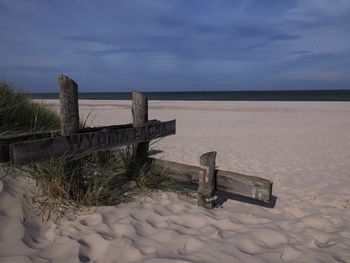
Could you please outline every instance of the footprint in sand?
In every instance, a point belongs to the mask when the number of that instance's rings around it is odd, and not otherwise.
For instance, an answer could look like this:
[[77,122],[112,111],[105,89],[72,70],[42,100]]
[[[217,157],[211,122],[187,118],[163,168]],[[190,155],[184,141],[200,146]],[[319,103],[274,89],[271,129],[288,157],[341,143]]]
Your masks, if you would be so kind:
[[184,227],[194,229],[198,229],[204,227],[207,223],[203,217],[194,215],[188,215],[184,214],[183,216],[174,218],[172,221],[176,224]]
[[310,235],[312,237],[311,246],[314,247],[320,248],[329,247],[334,245],[337,244],[329,239],[331,239],[331,235],[330,234],[317,229],[311,228],[309,230],[308,228],[305,232],[306,235]]
[[337,262],[348,263],[350,263],[350,252],[347,250],[345,249],[335,248],[332,254],[333,258],[337,260]]
[[296,259],[300,257],[302,254],[301,252],[297,250],[292,247],[288,247],[286,248],[285,248],[280,257],[281,258],[283,262],[287,262],[296,261]]
[[109,247],[111,243],[107,241],[98,234],[89,234],[78,240],[79,245],[80,243],[79,253],[79,257],[81,261],[93,261],[97,260],[103,256]]
[[242,231],[243,229],[243,228],[242,224],[238,224],[231,221],[230,219],[226,218],[224,219],[215,221],[214,224],[217,227],[222,230],[238,231]]
[[128,237],[130,236],[134,236],[136,235],[136,231],[134,227],[132,225],[128,224],[123,224],[117,223],[112,226],[112,227],[116,236],[118,237],[122,237],[124,236]]
[[164,217],[159,218],[157,217],[151,217],[149,218],[145,221],[153,227],[158,229],[160,228],[164,228],[168,227],[168,223],[166,221]]
[[310,216],[302,219],[303,223],[309,226],[317,229],[328,230],[332,227],[332,224],[327,220],[321,217]]
[[80,216],[80,222],[82,225],[89,226],[95,226],[101,224],[103,220],[101,214],[95,213],[94,214],[90,214],[82,216]]
[[152,225],[147,222],[143,221],[139,221],[141,222],[132,222],[132,225],[135,229],[137,235],[142,236],[146,236],[154,234],[156,231],[157,233],[157,229],[152,226]]
[[154,254],[158,251],[153,247],[147,246],[139,246],[138,248],[143,255],[147,255]]
[[316,247],[320,248],[324,248],[329,247],[336,245],[337,244],[333,241],[319,242],[321,241],[315,240],[314,239],[313,243]]
[[203,242],[198,240],[194,238],[190,238],[186,240],[182,246],[178,249],[178,253],[182,255],[189,254],[193,253],[201,249],[204,245],[204,243]]
[[266,250],[261,246],[259,245],[257,241],[252,238],[244,237],[240,237],[235,240],[236,242],[236,248],[242,252],[248,254],[253,255],[261,253]]
[[171,204],[171,203],[167,205],[166,208],[170,211],[174,213],[182,212],[185,208],[186,207],[182,204],[175,204],[177,203]]
[[270,248],[275,248],[287,243],[288,241],[284,234],[283,234],[280,232],[274,230],[268,229],[260,229],[249,233],[254,237],[254,238],[260,241],[266,246]]
[[270,221],[270,220],[256,216],[252,214],[240,213],[239,213],[234,216],[240,223],[249,224],[256,224],[269,223]]
[[294,218],[299,218],[304,217],[308,215],[309,214],[296,207],[288,207],[284,209],[287,213],[291,214]]

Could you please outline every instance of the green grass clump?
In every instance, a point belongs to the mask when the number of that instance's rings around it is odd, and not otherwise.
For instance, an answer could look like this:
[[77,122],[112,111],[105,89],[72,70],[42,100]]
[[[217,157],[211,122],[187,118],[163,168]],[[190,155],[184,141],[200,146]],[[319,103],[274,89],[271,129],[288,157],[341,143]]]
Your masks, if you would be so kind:
[[12,86],[4,82],[0,82],[0,135],[11,134],[16,134],[26,132],[30,132],[51,130],[60,129],[59,115],[49,108],[46,104],[33,102],[29,97],[16,91]]
[[151,162],[141,165],[134,160],[132,146],[128,146],[114,151],[85,153],[74,157],[68,156],[52,159],[46,162],[38,163],[26,169],[26,173],[29,177],[33,178],[37,185],[39,190],[38,195],[32,199],[34,205],[38,210],[44,222],[50,219],[57,220],[67,215],[74,216],[82,209],[88,206],[111,205],[115,205],[133,200],[138,197],[146,195],[150,196],[153,192],[158,190],[171,191],[174,189],[172,180],[167,176],[165,172],[154,165]]

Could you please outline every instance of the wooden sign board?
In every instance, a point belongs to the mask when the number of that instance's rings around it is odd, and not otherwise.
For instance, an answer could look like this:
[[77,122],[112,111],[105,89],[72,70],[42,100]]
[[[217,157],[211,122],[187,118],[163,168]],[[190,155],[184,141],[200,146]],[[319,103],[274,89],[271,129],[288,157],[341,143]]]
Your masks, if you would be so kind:
[[153,122],[147,123],[143,126],[118,129],[105,129],[93,132],[79,133],[75,133],[68,136],[62,136],[31,141],[15,143],[10,145],[10,161],[15,166],[19,166],[30,163],[44,160],[69,154],[69,155],[79,153],[90,150],[92,151],[142,142],[148,141],[157,138],[175,134],[176,130],[176,120],[173,120],[165,122]]
[[[29,132],[11,135],[0,136],[0,162],[6,162],[10,161],[10,155],[9,148],[10,144],[18,143],[19,142],[29,141],[41,139],[54,137],[61,136],[61,130],[53,130],[51,131],[43,131]],[[133,124],[120,124],[116,125],[97,127],[91,127],[83,128],[79,129],[77,133],[84,133],[100,131],[105,129],[110,130],[129,128],[133,128]],[[155,120],[150,120],[146,123],[155,123],[160,121],[153,119]]]

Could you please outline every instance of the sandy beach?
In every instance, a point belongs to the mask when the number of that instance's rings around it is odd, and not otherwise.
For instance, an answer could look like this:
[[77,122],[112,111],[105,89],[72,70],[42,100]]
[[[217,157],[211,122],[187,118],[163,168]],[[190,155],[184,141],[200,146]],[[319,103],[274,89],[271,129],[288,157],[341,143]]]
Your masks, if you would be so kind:
[[[13,262],[173,262],[350,262],[350,102],[237,102],[149,101],[149,119],[177,120],[177,135],[165,137],[151,147],[161,152],[154,157],[190,164],[198,165],[199,156],[208,151],[217,151],[217,164],[220,169],[266,178],[273,181],[274,206],[264,207],[230,199],[223,203],[222,207],[211,210],[197,207],[195,199],[171,193],[161,192],[149,197],[116,206],[91,208],[75,220],[65,219],[56,224],[52,222],[42,224],[30,205],[30,197],[38,192],[34,184],[19,174],[0,178],[0,262],[6,263]],[[92,110],[88,124],[95,126],[128,123],[132,120],[131,101],[80,100],[81,119],[85,119]],[[56,110],[59,102],[48,100]]]

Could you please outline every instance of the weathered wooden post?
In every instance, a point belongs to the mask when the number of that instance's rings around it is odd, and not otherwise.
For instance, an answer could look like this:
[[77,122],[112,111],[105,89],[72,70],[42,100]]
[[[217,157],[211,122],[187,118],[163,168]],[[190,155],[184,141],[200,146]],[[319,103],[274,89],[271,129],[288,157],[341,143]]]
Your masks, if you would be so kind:
[[[60,89],[59,97],[60,109],[60,115],[61,133],[65,136],[78,132],[79,128],[79,118],[78,95],[78,86],[76,82],[65,75],[61,74],[58,78]],[[82,185],[81,170],[81,161],[71,160],[65,169],[68,174],[72,173],[73,179],[76,184],[77,182],[79,189]]]
[[211,209],[214,207],[215,194],[216,186],[215,160],[217,152],[213,151],[201,155],[200,160],[201,171],[200,172],[198,182],[199,180],[198,191],[198,205],[206,208]]
[[59,98],[60,108],[60,117],[61,129],[62,135],[69,135],[78,131],[79,129],[79,119],[78,96],[78,86],[75,81],[64,75],[59,75],[58,81],[60,88]]
[[[144,125],[148,120],[148,100],[146,96],[140,92],[134,91],[132,94],[132,106],[133,126],[135,127],[139,127]],[[148,158],[149,142],[141,142],[136,145],[135,153],[135,159],[137,163],[142,164],[146,163]]]

